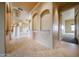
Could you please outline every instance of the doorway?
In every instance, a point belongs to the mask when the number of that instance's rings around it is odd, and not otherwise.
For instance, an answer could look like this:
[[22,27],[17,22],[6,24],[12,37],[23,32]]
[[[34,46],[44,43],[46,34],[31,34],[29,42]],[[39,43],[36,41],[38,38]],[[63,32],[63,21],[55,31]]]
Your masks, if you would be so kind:
[[75,29],[76,31],[75,22],[75,8],[70,8],[72,9],[68,9],[61,12],[61,18],[60,25],[61,23],[60,28],[60,33],[61,41],[70,42],[68,43],[73,43],[77,44],[77,41],[75,35]]

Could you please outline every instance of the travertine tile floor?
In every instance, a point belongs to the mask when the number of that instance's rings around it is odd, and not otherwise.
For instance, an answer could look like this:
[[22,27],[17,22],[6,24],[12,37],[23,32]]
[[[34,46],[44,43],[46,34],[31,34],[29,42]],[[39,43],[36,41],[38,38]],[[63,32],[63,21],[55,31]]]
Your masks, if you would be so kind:
[[7,53],[6,51],[6,56],[11,57],[11,56],[14,57],[14,56],[17,57],[76,57],[77,56],[78,58],[79,54],[79,46],[74,44],[69,43],[61,41],[54,41],[57,43],[54,44],[54,48],[52,49],[47,48],[38,43],[34,40],[26,38],[21,38],[19,39],[13,40],[9,42],[6,43],[6,49]]

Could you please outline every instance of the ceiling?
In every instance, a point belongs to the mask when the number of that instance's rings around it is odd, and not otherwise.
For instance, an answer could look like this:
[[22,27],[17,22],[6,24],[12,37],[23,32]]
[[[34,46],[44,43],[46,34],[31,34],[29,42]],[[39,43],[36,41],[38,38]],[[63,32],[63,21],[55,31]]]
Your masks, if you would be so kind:
[[60,9],[68,8],[76,5],[79,4],[78,2],[54,2],[53,5],[58,7]]
[[66,2],[54,2],[53,4],[57,6],[63,6],[67,4]]
[[37,3],[38,2],[12,2],[12,6],[15,7],[20,7],[25,8],[27,12],[30,12],[34,7]]

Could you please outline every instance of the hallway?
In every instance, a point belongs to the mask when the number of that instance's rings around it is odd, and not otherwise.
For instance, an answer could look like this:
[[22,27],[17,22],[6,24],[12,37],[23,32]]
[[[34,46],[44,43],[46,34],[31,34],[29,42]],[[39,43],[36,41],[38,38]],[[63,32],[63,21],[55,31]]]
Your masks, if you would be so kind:
[[[5,14],[6,12],[5,25],[5,43],[6,41],[5,48],[5,55],[9,57],[38,57],[74,57],[79,56],[79,45],[77,44],[75,44],[63,41],[62,38],[65,37],[66,37],[66,40],[68,39],[69,42],[69,38],[67,38],[69,36],[70,38],[71,39],[75,37],[79,41],[78,36],[79,31],[78,30],[77,28],[77,31],[72,31],[72,25],[74,25],[72,21],[76,18],[74,17],[76,8],[74,6],[73,9],[71,8],[74,4],[76,7],[76,3],[71,3],[73,4],[67,3],[58,3],[46,2],[40,3],[42,2],[35,2],[31,3],[25,2],[15,2],[13,3],[6,3],[7,6],[6,7]],[[63,24],[62,25],[61,20],[63,20]],[[65,7],[63,9],[63,5],[67,7]],[[69,29],[70,30],[66,30],[66,29],[70,28]],[[67,12],[64,11],[67,9]],[[69,27],[68,26],[69,26],[70,25],[71,26]],[[69,18],[68,16],[69,14]],[[66,25],[67,25],[66,27],[65,25]],[[74,32],[78,32],[76,33]],[[76,34],[76,36],[74,35]],[[71,7],[68,7],[69,6]],[[13,9],[10,9],[11,8]],[[64,34],[66,35],[63,35]],[[67,37],[66,36],[67,34]],[[68,24],[67,26],[68,23],[69,25]]]
[[[53,57],[58,57],[59,56],[59,57],[76,57],[77,56],[78,57],[79,56],[79,51],[78,50],[79,50],[79,46],[71,43],[68,43],[68,42],[63,42],[63,41],[60,42],[60,41],[55,41],[54,48],[53,49],[50,49],[38,43],[38,42],[36,42],[36,40],[33,39],[30,39],[30,37],[23,37],[23,38],[17,39],[10,42],[10,44],[9,45],[7,44],[7,50],[9,51],[7,53],[6,56],[12,57],[11,56],[14,57],[15,56],[15,57],[50,57],[51,56],[52,57],[53,56]],[[8,48],[8,47],[10,47]],[[7,38],[8,39],[8,38]],[[8,49],[9,49],[9,50]],[[10,50],[11,49],[11,50]]]

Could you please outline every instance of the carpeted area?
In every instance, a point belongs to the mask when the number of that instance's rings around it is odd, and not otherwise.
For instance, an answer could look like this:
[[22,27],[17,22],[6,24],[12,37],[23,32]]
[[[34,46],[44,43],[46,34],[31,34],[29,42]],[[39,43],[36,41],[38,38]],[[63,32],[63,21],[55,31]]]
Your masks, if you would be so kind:
[[76,39],[75,38],[67,37],[63,37],[62,41],[66,41],[67,42],[76,44]]
[[77,44],[77,41],[76,41],[74,33],[66,33],[62,35],[62,41],[65,41],[70,43]]

